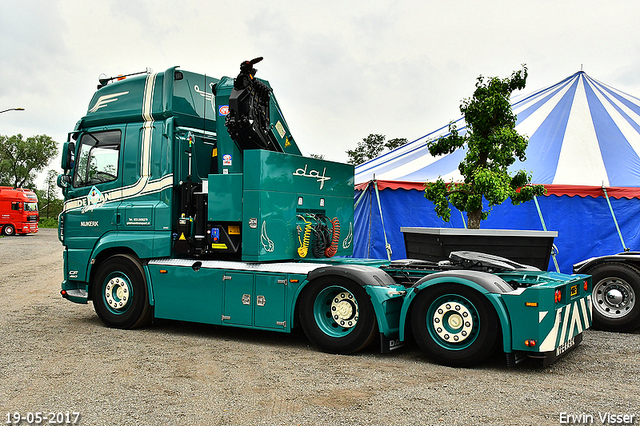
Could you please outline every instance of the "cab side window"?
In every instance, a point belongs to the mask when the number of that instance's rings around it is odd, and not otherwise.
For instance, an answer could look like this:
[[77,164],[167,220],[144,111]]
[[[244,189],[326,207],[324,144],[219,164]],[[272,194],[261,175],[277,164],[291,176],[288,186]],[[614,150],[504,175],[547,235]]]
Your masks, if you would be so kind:
[[73,184],[74,187],[80,187],[93,185],[116,180],[119,172],[118,168],[121,136],[120,130],[109,131],[90,133],[84,133],[81,139],[76,160]]

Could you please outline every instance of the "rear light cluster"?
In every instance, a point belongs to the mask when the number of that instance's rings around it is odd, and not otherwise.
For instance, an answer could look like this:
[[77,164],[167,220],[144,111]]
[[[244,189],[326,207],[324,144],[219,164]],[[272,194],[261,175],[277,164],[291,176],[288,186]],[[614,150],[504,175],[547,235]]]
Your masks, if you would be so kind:
[[583,288],[585,292],[588,291],[588,280],[584,280],[583,284]]
[[555,303],[559,303],[560,302],[562,297],[562,293],[560,289],[556,289],[555,292]]

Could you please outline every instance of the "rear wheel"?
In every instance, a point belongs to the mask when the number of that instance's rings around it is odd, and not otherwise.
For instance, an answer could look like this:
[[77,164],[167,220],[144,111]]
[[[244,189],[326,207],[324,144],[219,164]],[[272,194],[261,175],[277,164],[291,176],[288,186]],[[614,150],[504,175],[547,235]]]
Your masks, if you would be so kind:
[[446,284],[424,289],[419,293],[414,302],[411,313],[411,324],[416,341],[424,352],[438,363],[451,366],[470,366],[486,360],[496,349],[499,322],[496,313],[489,301],[481,294],[465,286],[457,284]]
[[629,265],[618,263],[605,263],[591,269],[585,273],[592,275],[593,287],[593,326],[598,329],[610,331],[627,332],[635,330],[640,324],[640,305],[635,298],[640,294],[640,271]]
[[144,326],[151,321],[152,311],[149,301],[145,277],[142,267],[135,257],[125,255],[117,255],[106,260],[100,267],[92,283],[92,295],[95,312],[107,326],[126,329]]
[[2,231],[2,233],[6,236],[11,236],[15,235],[15,228],[13,225],[9,224],[5,225]]
[[315,347],[324,352],[343,354],[353,353],[363,349],[373,342],[377,334],[377,326],[374,310],[366,291],[358,284],[342,277],[322,277],[310,282],[301,295],[299,307],[301,325],[306,335]]

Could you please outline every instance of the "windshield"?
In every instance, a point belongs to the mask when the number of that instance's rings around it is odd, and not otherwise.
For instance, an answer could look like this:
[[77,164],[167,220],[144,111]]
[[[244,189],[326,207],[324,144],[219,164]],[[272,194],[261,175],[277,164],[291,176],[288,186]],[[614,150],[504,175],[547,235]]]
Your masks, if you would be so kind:
[[33,203],[25,202],[24,205],[24,210],[26,211],[30,211],[37,212],[38,210],[38,205],[37,203]]

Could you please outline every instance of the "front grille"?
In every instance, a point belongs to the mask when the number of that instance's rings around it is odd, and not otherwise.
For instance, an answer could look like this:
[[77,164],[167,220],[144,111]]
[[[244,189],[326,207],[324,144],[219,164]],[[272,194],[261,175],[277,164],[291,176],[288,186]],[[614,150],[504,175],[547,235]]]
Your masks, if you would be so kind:
[[38,216],[36,215],[28,215],[27,217],[27,221],[30,222],[37,222],[38,220]]

